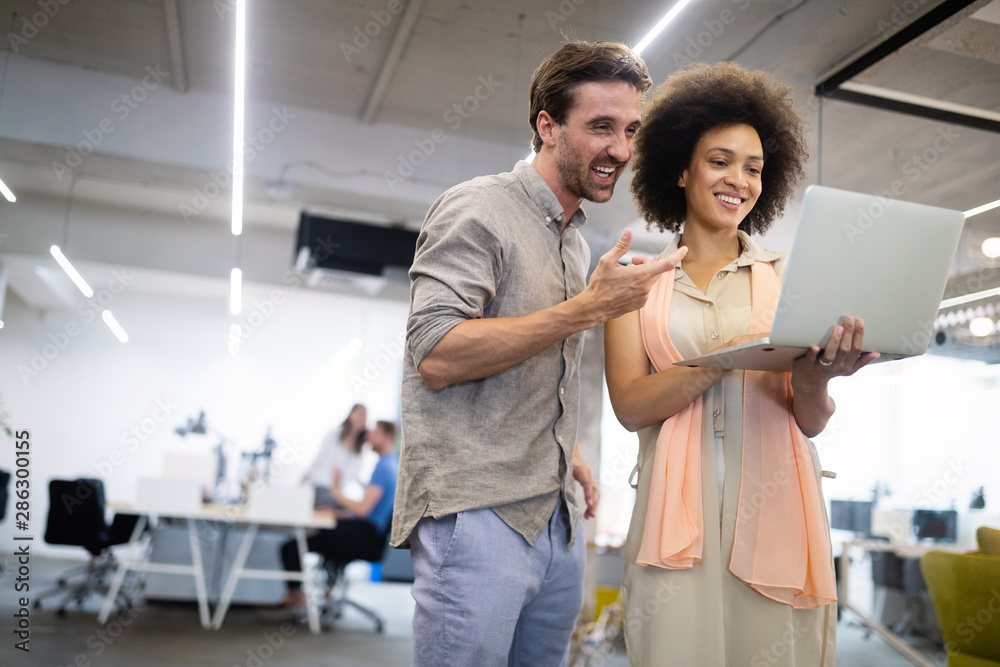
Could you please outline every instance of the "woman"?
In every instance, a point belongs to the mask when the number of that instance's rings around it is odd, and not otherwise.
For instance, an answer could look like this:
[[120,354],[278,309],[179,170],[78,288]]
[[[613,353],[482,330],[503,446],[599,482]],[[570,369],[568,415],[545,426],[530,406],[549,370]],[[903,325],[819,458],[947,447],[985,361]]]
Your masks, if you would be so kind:
[[317,488],[318,499],[326,498],[329,503],[329,492],[335,470],[339,470],[340,489],[342,492],[345,486],[355,482],[360,483],[359,475],[362,461],[361,452],[365,442],[367,413],[365,405],[355,404],[339,428],[332,430],[326,434],[316,455],[302,479],[303,483],[308,482]]
[[826,387],[832,376],[851,375],[878,355],[862,353],[864,323],[845,316],[822,348],[814,347],[787,374],[671,366],[672,362],[767,334],[776,309],[786,256],[761,249],[748,234],[764,232],[781,212],[803,174],[807,153],[800,120],[792,110],[788,87],[762,72],[751,72],[731,63],[697,66],[675,73],[660,87],[637,135],[632,190],[648,225],[680,234],[664,253],[685,245],[689,251],[676,270],[663,275],[643,309],[607,323],[605,333],[607,383],[612,404],[621,424],[640,434],[637,497],[627,541],[624,585],[626,639],[631,665],[789,665],[834,666],[835,645],[835,587],[817,455],[808,438],[821,432],[835,409]]

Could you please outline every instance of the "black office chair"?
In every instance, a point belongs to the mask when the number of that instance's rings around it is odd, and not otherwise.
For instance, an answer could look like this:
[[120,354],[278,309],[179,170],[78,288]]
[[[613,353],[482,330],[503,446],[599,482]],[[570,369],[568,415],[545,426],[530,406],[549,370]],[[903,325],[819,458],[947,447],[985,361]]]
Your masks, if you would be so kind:
[[919,620],[923,614],[924,600],[927,596],[927,590],[919,568],[919,559],[909,558],[902,558],[891,552],[883,552],[871,551],[873,584],[877,587],[873,618],[882,622],[886,600],[890,589],[896,590],[904,599],[903,619],[893,625],[893,631],[899,636],[914,634],[929,636],[933,631],[920,624]]
[[0,521],[3,521],[6,515],[6,510],[8,502],[9,492],[9,485],[11,477],[11,474],[5,470],[0,470]]
[[[10,473],[4,470],[0,470],[0,521],[3,521],[5,517],[9,494],[8,488],[11,477]],[[0,561],[0,573],[2,573],[4,569],[4,564]]]
[[[49,486],[49,511],[44,539],[48,544],[84,547],[91,555],[87,564],[64,573],[57,581],[57,585],[37,596],[34,601],[34,608],[40,608],[42,599],[61,594],[65,595],[57,612],[60,617],[65,616],[67,607],[74,602],[81,608],[91,594],[107,594],[107,579],[118,566],[109,547],[128,542],[139,518],[135,515],[117,514],[110,526],[106,521],[103,483],[98,479],[79,479],[75,480],[51,480]],[[121,591],[116,601],[123,609],[131,606],[130,596]],[[123,586],[123,591],[130,587]]]
[[321,623],[324,630],[332,630],[332,620],[341,618],[345,604],[349,605],[374,621],[377,633],[384,633],[384,620],[376,611],[357,602],[348,597],[348,581],[345,575],[346,566],[357,559],[373,563],[381,562],[386,552],[391,532],[391,525],[377,544],[357,544],[357,549],[350,551],[337,559],[328,559],[323,563],[327,574],[328,595],[321,609]]

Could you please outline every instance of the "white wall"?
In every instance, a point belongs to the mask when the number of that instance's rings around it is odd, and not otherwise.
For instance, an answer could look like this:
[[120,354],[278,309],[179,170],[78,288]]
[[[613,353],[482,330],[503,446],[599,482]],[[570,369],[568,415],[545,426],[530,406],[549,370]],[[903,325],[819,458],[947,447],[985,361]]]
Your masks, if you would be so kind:
[[[353,402],[367,403],[369,419],[398,420],[401,361],[399,342],[405,327],[406,303],[323,294],[292,285],[245,285],[244,314],[252,331],[235,357],[226,350],[229,321],[226,282],[207,280],[200,294],[168,295],[143,290],[140,278],[113,297],[111,307],[131,338],[120,344],[85,301],[77,309],[43,314],[30,310],[9,292],[0,337],[0,390],[14,430],[31,432],[31,533],[37,536],[36,552],[54,551],[41,543],[47,508],[47,483],[49,479],[104,475],[108,499],[133,499],[138,476],[159,475],[164,451],[171,449],[210,452],[216,441],[209,437],[180,439],[173,429],[205,409],[209,426],[230,437],[234,450],[260,450],[267,426],[290,454],[295,476],[309,462],[324,432],[342,421]],[[14,469],[13,445],[2,435],[0,468]],[[0,550],[8,550],[14,530],[12,516],[0,525]],[[354,336],[363,341],[360,350],[348,359],[338,355]]]

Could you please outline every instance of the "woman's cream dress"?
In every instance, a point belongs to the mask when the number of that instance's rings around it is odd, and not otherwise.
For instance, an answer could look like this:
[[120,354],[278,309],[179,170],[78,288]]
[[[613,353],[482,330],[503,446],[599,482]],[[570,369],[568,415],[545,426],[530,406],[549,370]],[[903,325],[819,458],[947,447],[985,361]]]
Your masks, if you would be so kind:
[[[832,604],[816,609],[797,609],[762,596],[729,571],[741,477],[743,372],[734,370],[704,395],[702,443],[702,462],[705,526],[703,560],[685,571],[635,565],[645,520],[652,462],[660,423],[639,431],[637,498],[626,543],[626,563],[624,576],[625,636],[632,667],[835,667],[836,606]],[[760,249],[748,236],[740,232],[744,250],[740,257],[713,277],[706,295],[678,267],[668,323],[670,339],[684,358],[707,352],[735,336],[750,332],[750,265],[755,261],[770,261],[781,278],[787,256]],[[809,442],[818,481],[821,473],[815,448]],[[677,246],[676,240],[663,254],[670,254]],[[718,524],[708,520],[719,516]]]

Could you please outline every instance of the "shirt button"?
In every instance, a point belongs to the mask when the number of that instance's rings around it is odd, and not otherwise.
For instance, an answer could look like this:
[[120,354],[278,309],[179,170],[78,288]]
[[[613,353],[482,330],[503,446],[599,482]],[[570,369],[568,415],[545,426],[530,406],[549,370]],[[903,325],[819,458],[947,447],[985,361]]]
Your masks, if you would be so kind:
[[711,334],[711,338],[714,339],[718,339],[719,337],[719,333],[714,331]]
[[545,219],[546,222],[551,222],[552,219],[551,216],[546,216]]
[[563,436],[559,435],[561,436],[557,436],[557,440],[560,444],[561,443],[563,442]]
[[713,304],[710,302],[705,302],[705,307],[711,307]]
[[565,389],[564,387],[560,387],[560,395],[564,395],[565,393]]
[[719,272],[717,276],[718,278],[718,279],[722,280],[725,276],[725,272]]
[[715,409],[713,412],[713,416],[716,417],[720,416],[721,412],[719,409]]

